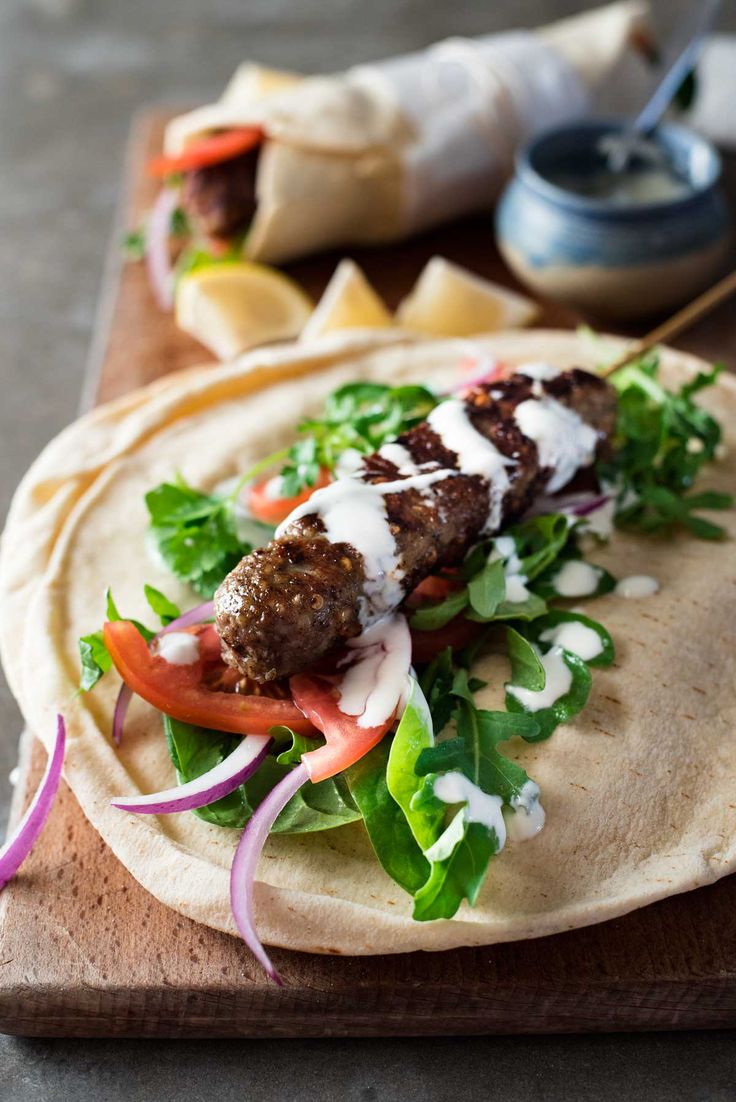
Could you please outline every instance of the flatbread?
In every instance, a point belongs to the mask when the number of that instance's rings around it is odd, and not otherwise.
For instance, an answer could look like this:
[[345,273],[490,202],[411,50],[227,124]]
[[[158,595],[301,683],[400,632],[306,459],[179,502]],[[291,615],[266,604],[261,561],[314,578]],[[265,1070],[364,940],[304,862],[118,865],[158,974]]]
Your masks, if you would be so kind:
[[164,143],[167,154],[178,155],[191,143],[214,131],[245,126],[259,126],[264,136],[256,173],[256,208],[243,248],[247,257],[274,265],[332,247],[397,240],[464,213],[488,208],[511,171],[515,149],[543,128],[584,115],[595,106],[614,107],[610,84],[632,84],[632,66],[640,86],[643,68],[635,44],[646,26],[647,5],[636,0],[621,1],[531,32],[515,32],[472,39],[453,39],[413,54],[327,76],[305,77],[269,70],[248,61],[239,67],[219,100],[172,119],[166,129]]
[[[315,835],[270,838],[259,867],[256,894],[258,927],[266,942],[300,950],[354,954],[440,949],[546,935],[613,917],[655,900],[714,881],[736,867],[736,762],[734,678],[734,544],[712,544],[684,536],[659,541],[616,535],[608,548],[592,556],[619,575],[656,574],[662,591],[648,600],[630,601],[612,595],[579,605],[606,623],[618,647],[615,667],[594,671],[592,697],[583,713],[544,744],[508,748],[541,786],[548,824],[535,840],[509,846],[493,861],[476,909],[463,905],[455,919],[424,924],[411,920],[411,900],[381,871],[360,823]],[[69,736],[65,774],[87,817],[138,881],[164,904],[201,923],[233,933],[228,896],[229,868],[239,833],[205,824],[191,814],[137,818],[110,807],[112,796],[164,789],[175,781],[157,715],[141,701],[134,703],[121,749],[110,742],[112,709],[119,682],[112,673],[88,696],[78,697],[77,637],[99,626],[103,618],[103,591],[108,584],[125,613],[146,618],[142,586],[149,581],[186,607],[195,599],[154,564],[146,553],[144,492],[178,470],[197,487],[209,488],[291,439],[298,419],[318,409],[327,393],[348,379],[422,380],[440,388],[454,378],[468,342],[416,342],[392,332],[334,337],[308,350],[291,348],[254,353],[235,365],[188,374],[167,386],[144,391],[84,418],[49,445],[19,488],[0,555],[0,622],[3,656],[26,720],[49,746],[57,710],[66,716]],[[591,349],[570,333],[534,331],[478,340],[478,349],[511,362],[548,361],[562,365],[591,364]],[[702,400],[723,420],[731,451],[703,480],[708,487],[732,490],[736,465],[736,384],[728,377]],[[485,706],[500,703],[508,664],[498,656],[484,661],[478,673],[490,684],[479,696]],[[665,381],[676,384],[703,366],[695,358],[667,350],[663,357]]]

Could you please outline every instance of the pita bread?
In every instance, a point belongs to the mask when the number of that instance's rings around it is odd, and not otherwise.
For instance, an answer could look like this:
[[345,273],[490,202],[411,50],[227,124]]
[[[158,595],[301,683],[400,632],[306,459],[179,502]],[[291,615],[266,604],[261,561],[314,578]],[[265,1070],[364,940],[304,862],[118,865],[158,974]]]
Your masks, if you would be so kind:
[[[625,0],[533,32],[449,40],[425,51],[330,76],[301,78],[246,63],[238,69],[219,101],[172,119],[165,133],[165,151],[174,155],[212,131],[243,126],[259,126],[265,134],[257,169],[255,215],[244,247],[247,257],[277,265],[312,252],[346,245],[379,243],[395,240],[461,214],[489,207],[511,169],[514,152],[522,142],[544,127],[584,114],[599,89],[626,69],[628,81],[636,37],[645,24],[647,5],[636,0]],[[446,80],[458,87],[448,95]]]
[[[736,762],[734,678],[734,544],[711,544],[684,536],[657,541],[618,535],[594,557],[617,574],[655,573],[662,590],[647,601],[627,601],[613,594],[589,603],[591,614],[603,620],[617,642],[617,665],[594,672],[592,697],[583,713],[544,744],[508,747],[540,785],[548,822],[537,839],[508,847],[494,860],[476,909],[463,906],[454,920],[420,924],[411,919],[411,900],[381,871],[360,823],[315,835],[270,838],[259,868],[256,894],[258,926],[266,942],[300,950],[353,954],[439,949],[540,936],[611,918],[660,898],[713,881],[736,868]],[[228,901],[228,872],[239,832],[209,826],[189,813],[156,818],[128,815],[109,806],[112,796],[157,790],[174,782],[158,716],[143,701],[134,703],[121,749],[111,743],[112,709],[119,682],[111,673],[86,697],[75,696],[78,673],[77,636],[99,627],[107,584],[126,613],[146,618],[142,587],[148,581],[187,607],[195,601],[146,555],[144,492],[179,469],[196,486],[211,487],[292,438],[297,420],[320,407],[325,395],[347,379],[422,380],[440,388],[452,379],[467,342],[417,342],[391,332],[333,337],[310,349],[285,348],[254,353],[236,365],[192,372],[84,417],[49,445],[20,486],[4,537],[0,562],[0,620],[3,656],[25,717],[41,738],[50,743],[55,711],[65,712],[69,735],[65,775],[89,820],[140,883],[167,906],[215,929],[234,932]],[[511,362],[591,363],[590,351],[570,333],[536,331],[495,336],[477,343],[490,354]],[[736,384],[725,378],[704,400],[725,424],[731,452],[703,481],[714,488],[733,488],[736,459]],[[509,669],[498,655],[483,661],[479,674],[490,684],[479,696],[483,705],[497,704]],[[664,378],[672,385],[703,366],[691,356],[668,351],[663,356]]]

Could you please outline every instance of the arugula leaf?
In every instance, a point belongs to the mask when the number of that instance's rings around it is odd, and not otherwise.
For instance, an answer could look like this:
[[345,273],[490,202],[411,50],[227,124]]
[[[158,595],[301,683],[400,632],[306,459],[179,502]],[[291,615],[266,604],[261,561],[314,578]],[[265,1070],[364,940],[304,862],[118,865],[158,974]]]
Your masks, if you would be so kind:
[[696,515],[697,509],[727,509],[733,502],[729,494],[708,495],[704,504],[701,495],[688,495],[703,466],[714,458],[721,436],[719,422],[692,400],[697,393],[714,384],[722,368],[720,364],[700,374],[674,392],[667,391],[658,380],[659,356],[650,354],[612,374],[611,381],[618,391],[618,412],[611,457],[598,463],[599,477],[618,488],[616,520],[617,526],[651,532],[669,531],[681,525],[702,539],[721,539],[725,534],[721,527]]
[[602,647],[601,653],[592,659],[584,659],[589,667],[606,667],[611,665],[615,659],[615,649],[613,641],[609,633],[602,624],[580,613],[564,610],[552,609],[545,616],[537,620],[525,630],[532,641],[546,643],[542,637],[562,624],[569,623],[577,623],[595,632],[599,637]]
[[[535,581],[535,589],[542,598],[549,599],[560,597],[564,599],[571,599],[560,592],[557,586],[557,577],[567,563],[575,561],[583,561],[583,556],[574,546],[565,548],[562,553]],[[601,565],[589,563],[597,578],[595,589],[582,595],[587,599],[603,595],[612,591],[616,585],[616,578]]]
[[469,599],[468,590],[465,588],[449,595],[441,602],[424,606],[416,610],[411,617],[411,626],[417,630],[426,631],[436,630],[443,627],[458,615],[467,607]]
[[570,539],[572,530],[567,517],[561,514],[545,514],[525,521],[513,527],[509,533],[514,538],[521,564],[520,572],[530,580],[536,579],[561,553]]
[[420,688],[428,706],[435,734],[440,734],[450,720],[454,706],[451,692],[455,676],[455,670],[453,660],[453,649],[448,646],[434,658],[422,674],[420,681]]
[[413,919],[417,921],[428,921],[453,918],[464,898],[472,905],[476,902],[485,877],[490,859],[499,850],[499,839],[493,830],[478,822],[466,822],[463,810],[457,813],[440,840],[444,845],[441,851],[447,855],[432,862],[430,875],[427,881],[414,895]]
[[351,795],[362,815],[372,847],[381,865],[391,878],[412,895],[417,891],[428,878],[430,867],[414,837],[402,810],[390,794],[387,783],[387,767],[391,743],[385,738],[366,755],[346,771],[345,775]]
[[306,487],[314,485],[322,468],[333,472],[341,453],[352,448],[363,455],[371,454],[383,444],[425,420],[439,400],[425,387],[415,385],[394,387],[376,383],[351,383],[339,388],[327,398],[322,417],[302,421],[297,430],[301,437],[289,450],[282,474],[284,494],[294,496]]
[[78,644],[81,662],[81,674],[79,686],[79,691],[87,692],[94,688],[102,676],[112,668],[112,660],[105,644],[102,631],[101,630],[79,638]]
[[162,626],[166,626],[181,616],[181,610],[162,593],[150,585],[144,584],[144,593],[151,609],[160,619]]
[[[523,768],[498,752],[497,745],[517,734],[532,742],[539,732],[536,721],[530,717],[513,716],[505,712],[493,712],[477,709],[467,691],[467,680],[459,679],[457,688],[461,693],[456,714],[458,737],[422,751],[416,765],[416,772],[425,777],[425,783],[414,798],[414,809],[428,815],[440,803],[433,795],[437,775],[448,770],[459,770],[486,794],[499,797],[506,805],[521,798],[524,786],[530,780]],[[461,810],[454,817],[444,832],[425,853],[431,860],[431,876],[415,896],[413,917],[420,921],[453,917],[464,898],[472,905],[476,902],[491,857],[498,852],[500,840],[495,831],[484,824],[469,820],[466,810]]]
[[514,683],[518,684],[531,691],[540,691],[545,688],[546,680],[546,673],[538,653],[525,638],[510,627],[507,631],[507,638],[508,652],[511,664]]
[[[104,674],[112,668],[112,660],[105,643],[102,629],[81,637],[78,641],[81,665],[79,692],[87,692],[94,688]],[[105,591],[106,620],[111,622],[129,618],[121,616],[113,598],[110,588]],[[137,620],[129,619],[146,641],[150,642],[156,634]]]
[[509,712],[515,715],[524,713],[530,715],[538,725],[538,734],[527,741],[546,741],[558,725],[566,722],[581,711],[588,699],[592,682],[587,664],[575,654],[561,648],[552,648],[548,655],[559,651],[560,659],[568,668],[571,674],[571,681],[569,689],[546,707],[531,708],[533,702],[525,703],[513,694],[513,689],[527,690],[533,693],[543,691],[546,686],[547,674],[545,669],[545,680],[540,688],[539,675],[530,656],[534,655],[541,662],[529,642],[517,633],[513,633],[516,637],[509,649],[512,667],[512,680],[506,683],[505,703]]
[[486,621],[491,619],[504,599],[506,590],[504,562],[499,558],[494,561],[487,561],[483,568],[469,580],[467,588],[468,600],[473,611],[481,620]]
[[444,818],[444,807],[440,805],[427,811],[416,807],[413,802],[422,785],[414,767],[422,750],[434,746],[432,719],[427,702],[417,681],[412,677],[408,701],[391,746],[386,768],[386,781],[389,792],[401,809],[416,841],[423,850],[428,849],[436,840],[440,832]]

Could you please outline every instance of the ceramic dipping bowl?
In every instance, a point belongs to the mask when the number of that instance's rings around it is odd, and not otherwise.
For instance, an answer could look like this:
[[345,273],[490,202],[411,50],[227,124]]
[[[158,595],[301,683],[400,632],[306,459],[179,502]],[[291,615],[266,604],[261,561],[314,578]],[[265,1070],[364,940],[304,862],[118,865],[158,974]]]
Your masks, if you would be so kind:
[[634,187],[630,195],[625,188],[613,197],[607,179],[607,162],[599,144],[622,130],[619,121],[583,121],[541,133],[517,158],[516,171],[497,208],[496,225],[499,248],[512,271],[534,291],[596,317],[612,319],[643,317],[672,309],[696,295],[719,276],[731,246],[730,214],[719,186],[722,160],[709,142],[683,127],[661,124],[653,138],[659,160],[659,179],[643,180],[652,164],[634,157],[627,172]]

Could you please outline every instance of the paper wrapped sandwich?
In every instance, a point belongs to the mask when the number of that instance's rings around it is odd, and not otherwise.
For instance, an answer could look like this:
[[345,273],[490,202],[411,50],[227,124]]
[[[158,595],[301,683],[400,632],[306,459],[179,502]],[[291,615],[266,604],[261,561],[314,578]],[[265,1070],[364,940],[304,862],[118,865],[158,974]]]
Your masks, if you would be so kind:
[[508,174],[518,145],[540,129],[595,110],[604,89],[629,81],[633,56],[646,40],[645,4],[628,0],[530,32],[514,32],[469,39],[450,39],[412,55],[354,68],[335,76],[302,78],[246,64],[239,69],[219,101],[173,120],[166,130],[164,154],[153,167],[162,176],[181,173],[181,204],[194,235],[241,240],[245,256],[276,264],[330,247],[397,240],[453,217],[490,206]]
[[[37,807],[47,808],[66,742],[65,776],[89,819],[132,874],[165,905],[214,928],[241,934],[268,969],[262,942],[324,953],[370,954],[482,944],[549,934],[606,919],[725,875],[736,867],[733,595],[728,585],[734,513],[723,513],[734,478],[736,387],[694,358],[665,350],[603,380],[594,371],[599,349],[560,331],[501,335],[475,343],[471,365],[466,341],[415,341],[390,331],[327,336],[313,346],[260,350],[234,365],[190,371],[89,414],[52,442],[28,473],[13,502],[0,556],[0,641],[7,675],[29,724],[53,752]],[[12,874],[44,820],[34,811],[0,852],[0,884]],[[722,421],[730,453],[722,458],[716,414]]]

